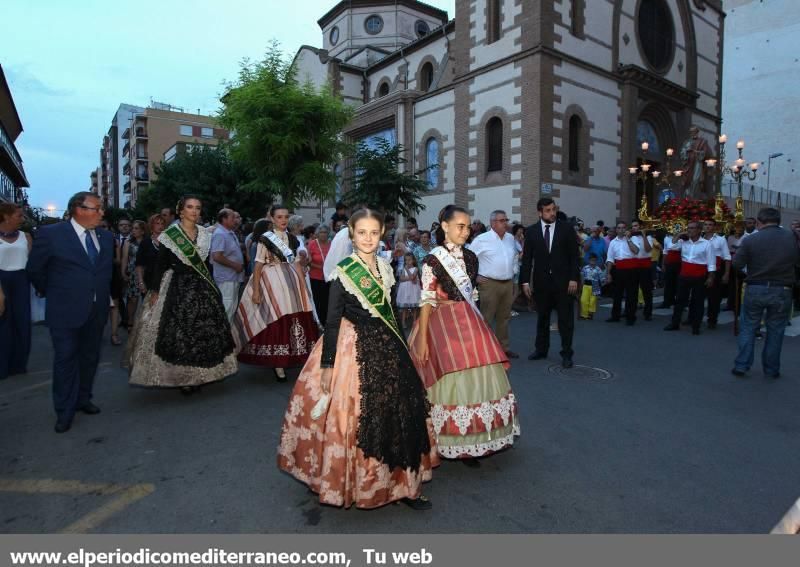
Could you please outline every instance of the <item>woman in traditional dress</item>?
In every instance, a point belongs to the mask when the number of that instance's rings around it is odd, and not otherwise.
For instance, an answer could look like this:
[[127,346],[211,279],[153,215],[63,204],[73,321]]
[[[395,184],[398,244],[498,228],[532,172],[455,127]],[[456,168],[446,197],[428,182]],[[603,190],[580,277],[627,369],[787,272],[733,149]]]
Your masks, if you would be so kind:
[[431,414],[440,454],[444,458],[461,459],[468,465],[479,466],[475,458],[491,454],[512,445],[519,432],[516,401],[507,377],[508,359],[495,336],[485,323],[476,305],[477,293],[478,260],[476,255],[464,246],[470,231],[470,217],[464,209],[450,205],[439,214],[440,227],[437,242],[443,243],[425,257],[421,271],[422,287],[420,315],[409,337],[411,351],[424,382],[432,408]]
[[332,279],[326,328],[322,341],[316,345],[300,375],[290,398],[284,421],[278,458],[279,467],[307,485],[319,495],[320,502],[336,506],[374,508],[395,501],[402,501],[414,509],[430,509],[431,503],[421,495],[421,484],[431,479],[433,467],[439,464],[424,388],[413,364],[389,302],[389,292],[395,280],[389,263],[376,254],[383,229],[382,215],[363,208],[351,216],[349,228],[356,252],[339,262]]
[[314,318],[313,305],[305,278],[304,270],[309,261],[306,249],[298,239],[286,231],[290,215],[286,206],[274,204],[270,210],[274,229],[263,234],[258,243],[254,271],[245,289],[233,323],[233,329],[239,361],[274,368],[278,382],[286,381],[285,368],[303,365],[319,336],[319,330]]
[[177,211],[181,221],[168,227],[159,237],[157,268],[152,281],[154,288],[148,295],[134,333],[130,364],[130,383],[134,385],[171,388],[180,387],[185,394],[193,393],[202,385],[221,380],[237,371],[238,367],[230,328],[220,293],[205,263],[209,253],[211,234],[197,224],[203,204],[197,197],[187,196],[178,201]]

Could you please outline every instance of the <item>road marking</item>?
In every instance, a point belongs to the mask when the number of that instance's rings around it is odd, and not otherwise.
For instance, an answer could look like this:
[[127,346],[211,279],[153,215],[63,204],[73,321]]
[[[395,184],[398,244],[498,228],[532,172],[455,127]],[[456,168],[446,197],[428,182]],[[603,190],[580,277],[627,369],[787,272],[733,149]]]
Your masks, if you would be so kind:
[[6,479],[0,478],[0,492],[9,492],[29,494],[87,494],[102,496],[116,495],[116,497],[62,529],[58,533],[86,533],[96,528],[105,521],[137,501],[147,496],[155,491],[155,486],[151,483],[131,485],[108,483],[84,483],[79,481],[46,479]]

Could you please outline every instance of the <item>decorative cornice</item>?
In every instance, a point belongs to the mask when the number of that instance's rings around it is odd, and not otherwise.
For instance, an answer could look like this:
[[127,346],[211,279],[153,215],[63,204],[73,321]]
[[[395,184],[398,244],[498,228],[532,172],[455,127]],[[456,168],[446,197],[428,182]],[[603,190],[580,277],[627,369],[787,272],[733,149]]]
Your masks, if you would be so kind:
[[624,65],[619,68],[617,72],[622,81],[626,83],[631,83],[642,89],[649,91],[653,95],[665,97],[673,100],[684,106],[694,107],[699,95],[663,78],[663,77],[650,71],[634,65]]
[[377,8],[385,6],[394,6],[401,5],[436,18],[445,23],[448,18],[447,12],[435,7],[416,0],[343,0],[337,4],[317,21],[318,25],[323,29],[338,17],[341,13],[347,9],[366,7],[373,8]]

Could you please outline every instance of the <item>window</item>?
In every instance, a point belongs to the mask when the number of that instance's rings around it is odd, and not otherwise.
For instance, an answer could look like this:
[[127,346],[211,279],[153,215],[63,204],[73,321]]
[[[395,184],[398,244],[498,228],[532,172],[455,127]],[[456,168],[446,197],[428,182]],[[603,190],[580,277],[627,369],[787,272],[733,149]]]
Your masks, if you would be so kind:
[[201,130],[201,136],[205,138],[212,138],[213,136],[213,128],[209,127],[202,127]]
[[415,24],[415,29],[416,35],[420,38],[428,34],[430,30],[429,26],[426,21],[421,20],[417,20]]
[[335,26],[331,29],[330,33],[329,38],[331,45],[335,45],[334,46],[338,43],[339,39],[340,32],[338,27],[336,26]]
[[577,172],[580,170],[579,163],[579,148],[582,131],[582,119],[577,115],[573,115],[569,121],[568,159],[568,166],[570,171]]
[[428,184],[431,189],[435,189],[438,185],[439,181],[439,170],[440,166],[439,161],[439,143],[437,139],[432,137],[427,140],[425,148],[426,164],[426,179]]
[[383,21],[381,17],[377,15],[370,15],[365,21],[365,29],[368,34],[374,35],[378,34],[382,31],[383,27]]
[[491,44],[499,40],[501,35],[502,24],[501,3],[502,0],[488,0],[487,5],[487,43]]
[[487,172],[500,171],[503,169],[503,125],[500,117],[493,117],[487,122],[486,129],[487,151]]
[[343,194],[342,187],[342,169],[340,164],[336,164],[333,171],[335,178],[335,198],[336,202],[340,202]]
[[188,125],[181,125],[180,128],[180,135],[183,136],[192,136],[193,132],[192,126]]
[[378,96],[381,97],[387,96],[389,93],[389,86],[388,82],[383,81],[380,85],[378,91]]
[[641,0],[637,21],[639,42],[646,59],[655,70],[661,72],[665,71],[672,58],[674,43],[674,28],[670,10],[664,0]]
[[569,14],[570,18],[570,33],[578,37],[583,37],[584,33],[584,10],[585,6],[584,4],[585,0],[570,0],[570,10]]
[[432,62],[426,62],[422,67],[420,73],[420,82],[419,86],[420,90],[424,91],[428,91],[433,84],[434,76],[434,70]]

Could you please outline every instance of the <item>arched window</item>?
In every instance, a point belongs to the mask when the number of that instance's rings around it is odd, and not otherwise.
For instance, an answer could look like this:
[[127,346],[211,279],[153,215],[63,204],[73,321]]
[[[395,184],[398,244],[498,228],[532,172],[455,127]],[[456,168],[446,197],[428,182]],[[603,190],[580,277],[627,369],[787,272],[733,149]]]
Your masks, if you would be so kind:
[[501,171],[503,167],[503,125],[500,117],[493,117],[487,122],[486,129],[487,151],[487,172]]
[[380,33],[383,29],[384,24],[382,18],[378,15],[371,15],[365,20],[364,27],[368,34],[373,35]]
[[421,20],[417,20],[415,24],[415,31],[418,37],[422,37],[428,34],[430,30],[429,25],[425,21]]
[[420,83],[419,88],[423,91],[428,91],[431,87],[433,83],[434,75],[434,70],[432,62],[426,62],[422,67],[420,71]]
[[577,172],[580,170],[579,150],[582,133],[582,119],[577,115],[573,115],[569,121],[568,159],[568,166],[570,171]]
[[387,82],[383,82],[379,87],[378,92],[378,96],[381,97],[387,96],[389,93],[389,85]]
[[487,43],[490,44],[499,40],[501,35],[502,25],[501,0],[488,0],[487,7]]
[[432,190],[438,186],[439,178],[439,171],[440,167],[439,160],[439,143],[437,139],[431,136],[427,141],[425,146],[426,166],[426,179],[429,186]]
[[670,9],[664,0],[643,0],[639,6],[638,19],[638,34],[641,47],[644,52],[646,59],[655,70],[661,72],[665,71],[672,58],[674,47],[674,27]]

